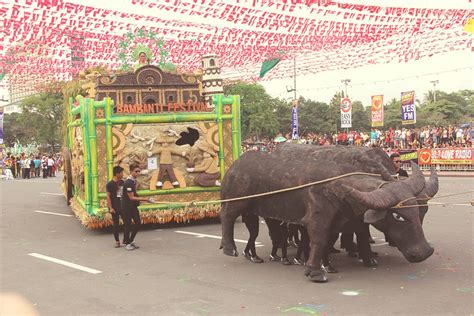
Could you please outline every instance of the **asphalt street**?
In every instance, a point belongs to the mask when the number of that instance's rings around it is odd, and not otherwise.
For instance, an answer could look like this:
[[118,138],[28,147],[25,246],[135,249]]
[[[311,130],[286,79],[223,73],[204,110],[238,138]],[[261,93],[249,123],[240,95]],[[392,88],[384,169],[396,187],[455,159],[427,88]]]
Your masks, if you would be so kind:
[[[473,220],[472,193],[434,199],[424,223],[425,235],[435,249],[435,253],[424,262],[411,264],[404,259],[400,252],[385,243],[380,232],[371,230],[376,240],[373,250],[379,253],[377,268],[366,268],[356,259],[348,257],[344,252],[332,256],[331,260],[340,273],[329,275],[330,281],[325,284],[312,283],[305,278],[302,266],[287,266],[268,261],[271,245],[265,224],[260,224],[259,255],[266,260],[261,264],[252,263],[241,256],[236,258],[223,255],[219,249],[221,230],[219,222],[209,221],[184,225],[145,226],[135,240],[141,248],[134,251],[115,248],[111,230],[87,230],[72,214],[59,190],[60,178],[41,179],[5,181],[0,183],[1,205],[0,292],[5,293],[16,293],[27,299],[41,315],[283,315],[473,315],[474,286],[473,273]],[[474,190],[474,178],[441,177],[439,197]],[[249,237],[245,226],[238,220],[235,237],[244,241]],[[240,253],[246,244],[237,242]],[[294,255],[296,249],[290,248],[290,258]]]

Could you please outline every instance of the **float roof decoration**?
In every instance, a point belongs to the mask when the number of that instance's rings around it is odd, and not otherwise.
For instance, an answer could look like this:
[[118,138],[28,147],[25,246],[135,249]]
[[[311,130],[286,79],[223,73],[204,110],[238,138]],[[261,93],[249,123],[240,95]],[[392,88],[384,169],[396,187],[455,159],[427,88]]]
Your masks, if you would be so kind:
[[[92,0],[0,0],[0,15],[2,19],[4,36],[0,40],[0,73],[7,71],[12,85],[30,84],[38,78],[53,78],[59,80],[68,80],[81,69],[102,64],[113,70],[121,67],[117,52],[125,34],[143,29],[157,34],[164,39],[169,61],[182,69],[193,70],[201,66],[201,56],[211,53],[219,56],[224,78],[233,79],[254,80],[258,78],[261,63],[281,51],[285,51],[285,60],[265,76],[265,80],[293,76],[293,55],[297,58],[297,75],[312,74],[330,70],[353,68],[369,64],[411,61],[455,50],[471,49],[471,36],[462,28],[474,15],[471,0],[453,0],[457,8],[449,9],[445,0],[443,8],[434,8],[431,4],[440,1],[370,1],[371,5],[359,4],[363,0],[353,0],[349,3],[327,0],[125,0],[118,1]],[[159,52],[154,52],[154,64],[160,59]],[[405,7],[387,7],[388,3],[396,3]]]

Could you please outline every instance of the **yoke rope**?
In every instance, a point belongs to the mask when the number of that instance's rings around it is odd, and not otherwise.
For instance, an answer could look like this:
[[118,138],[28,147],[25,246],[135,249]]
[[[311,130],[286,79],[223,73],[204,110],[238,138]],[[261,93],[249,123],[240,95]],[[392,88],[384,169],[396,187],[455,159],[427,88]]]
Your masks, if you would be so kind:
[[463,192],[450,194],[446,195],[433,197],[432,199],[436,199],[446,197],[461,195],[463,194],[474,193],[474,190],[470,190],[472,191],[467,191]]
[[152,203],[155,204],[171,204],[175,205],[178,204],[182,204],[186,206],[191,205],[197,205],[214,204],[231,202],[259,197],[281,193],[296,190],[307,187],[337,180],[343,178],[355,175],[366,175],[370,176],[381,177],[381,175],[377,174],[368,173],[362,172],[353,172],[321,180],[312,182],[292,187],[261,193],[252,195],[233,198],[217,200],[203,201],[179,202],[167,202],[163,201]]

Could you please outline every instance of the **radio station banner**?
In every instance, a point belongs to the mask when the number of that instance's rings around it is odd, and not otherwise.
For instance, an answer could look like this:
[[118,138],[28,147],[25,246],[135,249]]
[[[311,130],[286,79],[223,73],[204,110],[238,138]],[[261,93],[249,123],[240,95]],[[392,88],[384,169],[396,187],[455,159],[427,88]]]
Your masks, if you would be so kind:
[[371,112],[371,126],[374,127],[380,127],[384,125],[384,114],[383,99],[383,95],[377,95],[371,97],[372,101]]
[[341,101],[340,109],[341,115],[341,128],[351,128],[352,126],[352,115],[351,117],[352,104],[349,98],[343,98]]
[[422,149],[418,150],[418,163],[421,165],[436,165],[434,164],[443,165],[474,165],[474,148],[455,148],[451,149],[447,148],[440,148],[438,149]]
[[293,106],[292,113],[292,140],[297,140],[299,139],[298,120],[298,108],[296,104]]
[[402,125],[415,124],[416,122],[416,114],[415,95],[415,91],[411,91],[407,92],[402,92],[401,95],[401,115]]

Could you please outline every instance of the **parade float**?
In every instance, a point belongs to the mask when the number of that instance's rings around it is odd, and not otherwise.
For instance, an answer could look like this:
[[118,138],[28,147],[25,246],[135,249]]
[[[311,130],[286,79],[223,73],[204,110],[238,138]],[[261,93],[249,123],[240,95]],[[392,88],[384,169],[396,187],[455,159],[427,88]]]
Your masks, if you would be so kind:
[[186,73],[141,61],[136,66],[117,73],[99,74],[90,74],[83,83],[88,95],[69,99],[66,149],[64,153],[64,166],[65,174],[63,189],[69,203],[76,215],[87,228],[98,228],[113,225],[106,206],[106,183],[113,178],[112,169],[118,165],[124,168],[124,177],[129,174],[129,165],[136,162],[140,167],[141,173],[138,179],[138,195],[153,198],[157,203],[143,203],[139,208],[143,223],[185,222],[219,216],[220,181],[231,164],[239,157],[241,148],[240,129],[240,102],[238,96],[223,96],[218,56],[207,55],[202,58],[202,69],[195,73]]

